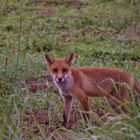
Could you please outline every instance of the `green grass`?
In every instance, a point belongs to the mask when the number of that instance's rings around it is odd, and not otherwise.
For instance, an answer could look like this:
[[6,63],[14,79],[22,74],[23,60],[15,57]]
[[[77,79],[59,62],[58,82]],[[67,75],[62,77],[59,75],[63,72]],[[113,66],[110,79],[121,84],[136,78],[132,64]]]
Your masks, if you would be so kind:
[[[57,88],[50,84],[46,89],[39,89],[34,93],[31,92],[27,85],[23,90],[18,85],[20,81],[24,82],[32,79],[33,78],[39,78],[43,75],[49,74],[47,67],[44,61],[44,53],[48,52],[56,56],[61,57],[66,56],[64,55],[73,50],[76,54],[76,58],[75,66],[117,67],[126,70],[132,74],[140,84],[140,44],[132,40],[125,40],[119,36],[121,32],[131,26],[140,26],[139,16],[140,16],[139,4],[138,0],[119,1],[115,0],[84,0],[79,0],[76,2],[73,0],[64,0],[63,2],[58,0],[50,0],[47,2],[35,2],[31,0],[27,1],[11,0],[2,0],[0,7],[0,139],[10,140],[13,139],[65,139],[78,139],[82,138],[89,139],[94,136],[102,140],[107,140],[111,139],[116,140],[120,139],[121,140],[137,140],[140,136],[140,106],[137,107],[132,101],[131,116],[122,114],[120,114],[118,118],[112,121],[109,121],[103,117],[99,117],[96,113],[92,113],[93,124],[87,128],[84,127],[84,122],[80,117],[81,111],[77,102],[74,103],[74,108],[71,121],[72,125],[71,128],[64,128],[62,125],[62,117],[63,105],[61,97],[59,96]],[[91,106],[94,106],[107,112],[112,112],[110,108],[103,98],[91,98]],[[40,122],[38,117],[41,112],[41,116],[47,116],[47,122]]]

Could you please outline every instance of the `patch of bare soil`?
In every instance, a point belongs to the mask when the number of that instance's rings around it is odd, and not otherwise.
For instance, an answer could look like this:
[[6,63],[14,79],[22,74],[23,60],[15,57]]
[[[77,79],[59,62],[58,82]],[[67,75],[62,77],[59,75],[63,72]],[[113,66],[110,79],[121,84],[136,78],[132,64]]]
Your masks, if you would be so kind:
[[71,20],[74,19],[72,20],[77,19],[81,16],[80,15],[75,13],[75,15],[70,15],[65,17],[65,19],[69,19]]
[[56,13],[54,9],[52,8],[45,7],[41,8],[37,8],[36,6],[36,8],[32,7],[28,7],[28,9],[26,9],[26,8],[25,6],[25,10],[27,10],[33,11],[39,14],[43,15],[47,17],[52,17],[56,15]]
[[42,3],[50,5],[51,4],[60,5],[64,4],[62,5],[73,6],[80,6],[78,7],[86,6],[88,4],[86,0],[33,0],[33,2],[38,3]]
[[33,109],[31,110],[27,109],[24,114],[24,116],[23,121],[28,123],[29,125],[33,124],[34,121],[36,121],[40,124],[46,124],[44,125],[48,124],[47,110],[43,109],[45,110],[41,109],[43,110],[37,109]]
[[82,29],[81,33],[83,36],[87,33],[93,32],[94,31],[93,27],[89,26],[87,27],[86,27],[83,29]]
[[56,16],[55,15],[55,11],[52,9],[45,8],[43,9],[35,9],[37,12],[38,13],[45,16],[50,17]]
[[36,92],[38,90],[42,90],[46,89],[49,83],[52,83],[53,85],[53,81],[51,77],[49,76],[42,76],[38,78],[32,77],[30,77],[30,78],[26,80],[22,80],[17,83],[19,88],[22,90],[25,90],[23,89],[27,88],[32,92]]
[[140,44],[140,27],[132,26],[131,26],[127,27],[127,28],[122,30],[119,35],[118,38],[119,40],[123,40],[127,41],[131,40],[129,41],[133,41],[139,44]]
[[101,35],[107,35],[112,36],[116,34],[116,31],[112,29],[107,28],[103,28],[93,29],[95,28],[91,26],[88,26],[84,27],[81,31],[81,35],[83,35],[83,36],[87,34],[88,33],[93,32],[96,36]]
[[[65,139],[70,139],[71,136],[68,133],[65,129],[61,129],[63,126],[63,119],[62,115],[57,115],[55,116],[56,117],[52,116],[53,121],[52,119],[50,123],[49,121],[48,110],[46,109],[27,109],[24,114],[23,120],[22,129],[25,135],[24,137],[26,140],[27,130],[29,133],[33,133],[39,136],[39,135],[42,136],[42,132],[44,134],[46,138],[51,137],[57,137],[61,138],[61,137]],[[71,125],[67,126],[67,129],[77,129],[77,130],[81,128],[81,125],[79,123],[79,117],[74,115],[77,118],[75,119],[73,118],[73,114],[75,114],[75,111],[72,111],[72,118]],[[75,120],[74,122],[72,121]]]
[[[31,133],[37,134],[38,135],[42,135],[43,132],[46,138],[53,136],[51,137],[61,137],[65,139],[71,139],[71,135],[64,129],[60,129],[66,127],[66,129],[71,129],[76,132],[78,132],[84,127],[81,120],[81,109],[78,108],[80,107],[73,107],[70,122],[70,124],[66,126],[63,125],[63,115],[61,114],[55,114],[55,116],[52,116],[52,119],[50,123],[49,120],[50,116],[47,115],[49,115],[47,109],[37,109],[35,108],[31,109],[27,109],[24,113],[23,120],[22,129],[25,134],[25,138],[26,140],[26,135],[27,131]],[[105,113],[104,109],[92,108],[92,112],[96,113],[99,117],[100,117],[104,116],[106,112]],[[94,125],[99,125],[95,123]]]

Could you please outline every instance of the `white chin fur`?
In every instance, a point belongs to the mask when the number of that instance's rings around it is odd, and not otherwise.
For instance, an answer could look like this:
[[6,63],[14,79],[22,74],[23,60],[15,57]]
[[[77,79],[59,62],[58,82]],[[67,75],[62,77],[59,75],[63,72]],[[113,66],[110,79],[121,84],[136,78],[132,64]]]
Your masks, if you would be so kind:
[[52,78],[55,82],[56,76],[55,75],[52,75]]
[[68,76],[66,73],[64,77],[65,77],[65,80]]

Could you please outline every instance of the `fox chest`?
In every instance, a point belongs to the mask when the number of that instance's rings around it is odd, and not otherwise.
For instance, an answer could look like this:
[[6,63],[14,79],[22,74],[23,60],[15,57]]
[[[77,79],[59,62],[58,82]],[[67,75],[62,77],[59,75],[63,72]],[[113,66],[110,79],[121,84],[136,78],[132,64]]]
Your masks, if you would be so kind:
[[62,86],[58,85],[57,86],[59,90],[59,94],[62,96],[65,96],[68,97],[73,95],[71,93],[66,86]]
[[66,96],[67,97],[71,96],[70,92],[67,91],[69,90],[63,89],[59,89],[59,92],[61,96]]

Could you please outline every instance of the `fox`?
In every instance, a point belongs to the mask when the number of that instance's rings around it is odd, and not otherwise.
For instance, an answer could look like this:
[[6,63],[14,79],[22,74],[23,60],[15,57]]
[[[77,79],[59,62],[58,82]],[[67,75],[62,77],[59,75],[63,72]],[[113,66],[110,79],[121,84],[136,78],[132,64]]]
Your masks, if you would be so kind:
[[51,76],[55,84],[58,88],[59,92],[63,99],[64,105],[64,109],[63,113],[64,125],[69,124],[71,111],[72,109],[72,102],[74,98],[78,99],[84,111],[83,117],[84,115],[85,120],[90,122],[90,115],[89,110],[90,112],[89,101],[89,97],[106,97],[107,100],[109,105],[117,112],[119,112],[118,107],[122,102],[125,105],[121,105],[121,110],[128,111],[128,107],[131,99],[131,91],[135,91],[139,96],[140,94],[140,87],[134,78],[126,71],[116,68],[108,68],[86,67],[74,67],[73,65],[75,58],[75,53],[71,52],[64,57],[62,58],[57,58],[50,54],[46,53],[45,56],[45,61],[48,66]]

